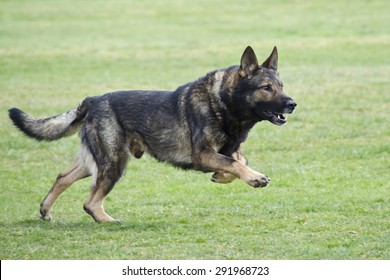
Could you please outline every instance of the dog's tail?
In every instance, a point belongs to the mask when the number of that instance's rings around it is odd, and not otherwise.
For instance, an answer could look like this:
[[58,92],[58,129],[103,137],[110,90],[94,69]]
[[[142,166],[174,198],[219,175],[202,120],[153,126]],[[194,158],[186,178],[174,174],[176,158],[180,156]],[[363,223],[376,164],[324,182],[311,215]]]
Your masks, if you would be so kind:
[[30,116],[17,108],[13,108],[9,110],[9,116],[13,123],[17,127],[28,136],[40,141],[44,140],[51,141],[59,139],[76,133],[83,122],[89,110],[92,98],[87,98],[78,107],[67,112],[56,116],[43,119],[37,119]]

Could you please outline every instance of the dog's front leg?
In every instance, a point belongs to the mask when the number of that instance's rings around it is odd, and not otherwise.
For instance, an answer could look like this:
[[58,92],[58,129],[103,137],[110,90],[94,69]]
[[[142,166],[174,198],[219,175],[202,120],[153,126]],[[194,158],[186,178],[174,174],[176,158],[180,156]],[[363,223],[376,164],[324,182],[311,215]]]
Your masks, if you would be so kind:
[[253,170],[247,166],[242,162],[230,157],[218,153],[210,148],[206,148],[201,150],[194,152],[193,157],[194,164],[196,169],[201,170],[205,170],[209,171],[230,173],[239,178],[248,184],[256,188],[259,187],[265,187],[270,181],[269,177],[263,174],[257,172]]
[[219,171],[216,172],[215,171],[211,177],[211,181],[215,183],[223,184],[227,184],[230,183],[236,179],[238,177],[230,173]]
[[[211,180],[212,181],[216,183],[226,184],[231,182],[236,179],[237,179],[237,176],[236,176],[231,173],[224,172],[220,171],[217,171],[212,175]],[[232,158],[237,160],[245,165],[248,165],[248,161],[244,155],[240,147],[239,147],[236,152],[233,152],[231,156]]]

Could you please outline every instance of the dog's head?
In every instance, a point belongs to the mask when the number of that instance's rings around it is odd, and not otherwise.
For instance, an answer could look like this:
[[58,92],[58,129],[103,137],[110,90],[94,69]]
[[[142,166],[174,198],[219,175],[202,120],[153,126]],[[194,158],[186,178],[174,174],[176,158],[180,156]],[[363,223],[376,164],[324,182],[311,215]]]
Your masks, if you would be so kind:
[[283,84],[277,71],[278,63],[278,54],[277,49],[275,46],[270,56],[265,60],[263,64],[259,65],[257,58],[252,48],[249,45],[245,50],[241,58],[241,62],[239,70],[239,75],[238,90],[241,96],[240,101],[246,104],[246,108],[254,119],[259,121],[263,120],[267,120],[276,125],[284,125],[287,121],[284,114],[291,114],[297,105],[293,99],[286,95],[283,91]]

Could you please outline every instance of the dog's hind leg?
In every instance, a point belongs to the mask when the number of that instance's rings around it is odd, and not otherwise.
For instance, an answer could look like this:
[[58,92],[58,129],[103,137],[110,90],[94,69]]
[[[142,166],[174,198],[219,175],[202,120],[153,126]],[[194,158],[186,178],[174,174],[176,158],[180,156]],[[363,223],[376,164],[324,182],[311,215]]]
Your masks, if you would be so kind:
[[105,212],[104,207],[104,202],[105,198],[112,189],[116,183],[122,175],[125,167],[125,164],[118,166],[113,165],[104,166],[104,170],[99,170],[97,175],[96,182],[93,184],[90,195],[84,205],[84,210],[97,222],[119,222],[119,220],[113,218]]
[[[103,206],[105,198],[123,175],[130,153],[127,136],[126,133],[119,124],[115,113],[111,107],[102,102],[100,111],[92,118],[86,120],[86,124],[83,128],[81,136],[83,142],[86,148],[87,146],[94,169],[92,173],[93,181],[89,197],[84,204],[84,210],[97,222],[110,222],[117,221],[106,213]],[[137,145],[135,155],[143,156],[139,153],[143,150]]]
[[[106,213],[103,206],[105,198],[119,180],[123,174],[129,157],[129,152],[128,147],[119,141],[117,146],[115,146],[115,150],[110,150],[112,151],[105,150],[106,154],[101,154],[100,160],[97,164],[97,170],[96,174],[93,174],[93,182],[89,198],[87,200],[84,205],[84,210],[97,222],[111,222],[120,221],[113,218]],[[118,147],[122,146],[122,149]]]
[[85,201],[84,208],[85,212],[89,214],[96,222],[111,222],[120,221],[115,219],[106,213],[104,209],[104,201],[106,196],[116,183],[108,179],[102,178],[98,179],[95,185],[92,186],[91,194],[86,202]]
[[75,159],[69,169],[59,174],[55,182],[52,187],[49,191],[47,195],[41,203],[40,206],[40,216],[42,220],[51,221],[51,212],[54,204],[58,197],[72,184],[76,181],[83,178],[87,177],[91,175],[83,160],[79,154]]

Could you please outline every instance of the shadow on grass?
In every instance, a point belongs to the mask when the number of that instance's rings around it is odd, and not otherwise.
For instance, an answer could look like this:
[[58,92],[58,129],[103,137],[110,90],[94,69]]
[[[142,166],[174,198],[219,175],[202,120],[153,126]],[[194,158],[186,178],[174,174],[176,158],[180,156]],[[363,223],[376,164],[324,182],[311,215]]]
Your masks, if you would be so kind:
[[159,231],[166,228],[172,225],[165,223],[161,221],[138,221],[106,223],[97,223],[93,221],[68,222],[62,221],[52,221],[48,222],[37,219],[24,219],[26,220],[17,221],[13,223],[0,223],[1,227],[9,228],[10,227],[15,229],[18,228],[42,230],[57,230],[61,231],[66,230],[96,230],[96,229],[115,232],[124,232],[129,231],[133,232],[152,231]]

